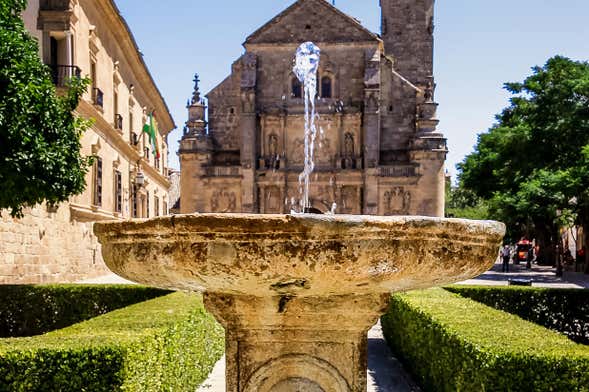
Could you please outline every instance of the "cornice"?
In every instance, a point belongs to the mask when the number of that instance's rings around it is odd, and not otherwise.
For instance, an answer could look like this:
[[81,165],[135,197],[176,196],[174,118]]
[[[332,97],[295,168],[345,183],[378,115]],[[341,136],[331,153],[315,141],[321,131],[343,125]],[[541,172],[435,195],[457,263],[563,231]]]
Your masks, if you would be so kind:
[[76,112],[84,118],[95,120],[93,130],[98,133],[106,140],[128,161],[134,163],[140,162],[141,167],[146,175],[167,190],[170,186],[168,179],[160,173],[144,159],[141,154],[128,143],[124,139],[121,134],[117,131],[107,122],[99,111],[90,103],[82,98]]
[[110,19],[108,26],[113,26],[110,30],[115,37],[123,52],[127,54],[127,59],[134,75],[137,79],[137,84],[142,86],[146,93],[146,97],[153,97],[155,101],[155,109],[161,133],[166,135],[176,128],[176,126],[166,103],[151,74],[139,49],[136,41],[127,23],[113,0],[106,0],[102,1],[92,1],[93,4],[101,10],[106,17]]

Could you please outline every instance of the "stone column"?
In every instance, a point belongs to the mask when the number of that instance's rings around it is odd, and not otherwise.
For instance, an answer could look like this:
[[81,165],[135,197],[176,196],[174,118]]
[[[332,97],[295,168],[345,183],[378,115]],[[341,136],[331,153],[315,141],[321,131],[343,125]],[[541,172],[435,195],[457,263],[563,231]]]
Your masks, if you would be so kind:
[[315,297],[298,297],[287,295],[268,297],[243,296],[213,293],[204,293],[205,307],[222,323],[226,330],[226,392],[365,392],[367,387],[366,373],[367,367],[367,331],[386,310],[390,293],[358,295]]

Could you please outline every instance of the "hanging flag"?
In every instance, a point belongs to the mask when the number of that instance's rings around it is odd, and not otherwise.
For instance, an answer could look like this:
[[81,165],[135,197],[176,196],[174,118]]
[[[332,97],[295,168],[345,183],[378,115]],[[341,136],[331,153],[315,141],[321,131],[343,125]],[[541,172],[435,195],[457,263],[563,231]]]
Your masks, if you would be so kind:
[[149,116],[149,122],[145,124],[143,128],[143,132],[148,134],[151,143],[154,156],[158,159],[160,158],[160,154],[159,149],[157,143],[157,138],[158,130],[157,123],[152,112]]

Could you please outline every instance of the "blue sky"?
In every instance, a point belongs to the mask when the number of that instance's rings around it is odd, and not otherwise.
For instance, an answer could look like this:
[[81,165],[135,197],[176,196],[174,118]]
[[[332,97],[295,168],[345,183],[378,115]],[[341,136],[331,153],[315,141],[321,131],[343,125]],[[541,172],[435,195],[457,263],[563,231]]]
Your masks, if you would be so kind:
[[[439,129],[447,136],[450,150],[447,166],[451,173],[455,173],[454,166],[470,152],[476,142],[476,135],[488,129],[493,123],[495,114],[508,104],[508,95],[502,90],[503,82],[521,80],[530,74],[530,68],[535,65],[543,65],[549,57],[559,54],[578,60],[587,60],[589,56],[589,0],[436,0],[436,22],[435,74],[437,85],[436,99],[440,104],[438,115],[441,121]],[[169,136],[170,150],[176,152],[182,127],[186,119],[186,100],[191,96],[193,73],[199,72],[201,80],[201,91],[206,93],[229,74],[231,64],[243,51],[241,44],[248,35],[291,4],[295,0],[224,0],[214,1],[192,0],[118,0],[117,3],[133,32],[146,61],[168,104],[179,129]],[[379,0],[336,0],[336,6],[348,14],[357,18],[372,31],[379,32],[380,26]],[[170,166],[178,168],[178,157],[171,153]]]

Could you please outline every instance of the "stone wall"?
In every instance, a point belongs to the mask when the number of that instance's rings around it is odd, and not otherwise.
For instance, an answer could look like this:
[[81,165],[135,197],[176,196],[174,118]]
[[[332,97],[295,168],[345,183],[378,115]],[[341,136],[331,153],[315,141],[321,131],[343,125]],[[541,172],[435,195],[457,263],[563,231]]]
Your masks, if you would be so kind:
[[72,219],[68,204],[64,203],[54,212],[50,212],[44,204],[34,208],[25,210],[25,216],[20,219],[11,218],[7,210],[1,211],[0,224],[0,284],[28,284],[73,282],[107,274],[108,270],[103,263],[99,245],[92,231],[92,223],[80,222]]

